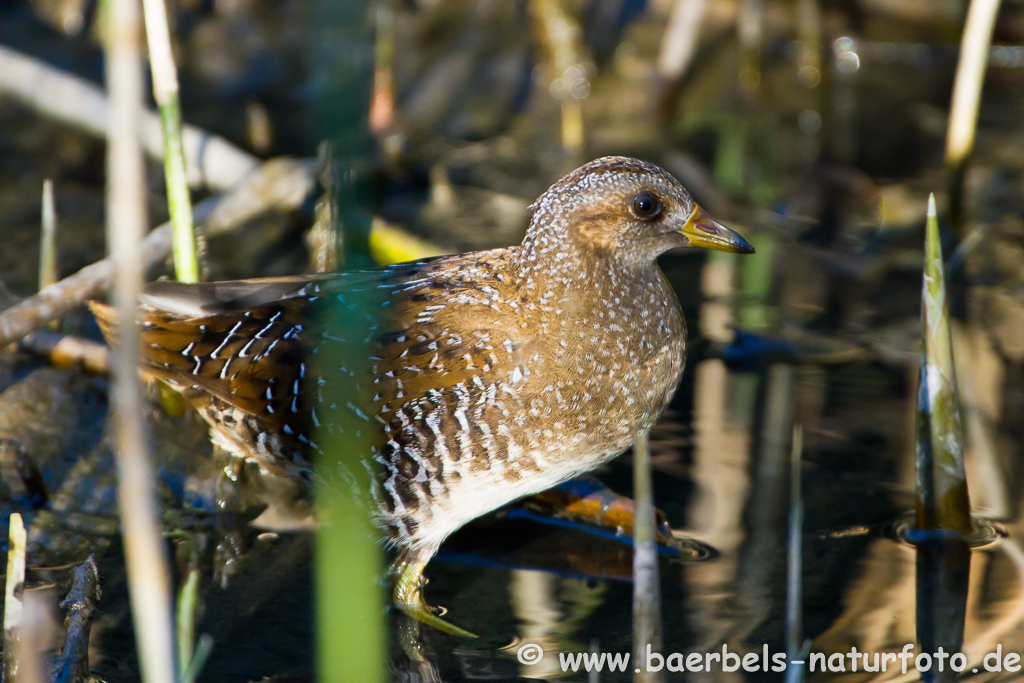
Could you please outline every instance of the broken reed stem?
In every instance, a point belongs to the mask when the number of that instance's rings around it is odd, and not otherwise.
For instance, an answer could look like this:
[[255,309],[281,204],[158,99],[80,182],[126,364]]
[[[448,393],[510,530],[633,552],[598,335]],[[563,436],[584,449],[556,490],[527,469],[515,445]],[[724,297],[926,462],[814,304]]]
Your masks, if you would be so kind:
[[[661,652],[661,611],[658,554],[655,536],[656,523],[653,496],[648,434],[644,432],[636,435],[633,447],[634,491],[635,519],[634,523],[633,598],[633,647],[635,661],[645,662],[649,647],[651,652]],[[662,680],[661,672],[647,671],[643,665],[634,680],[643,683],[655,683]]]
[[963,233],[963,198],[965,165],[973,149],[982,88],[989,59],[989,53],[995,21],[1001,0],[971,0],[965,24],[953,90],[947,135],[945,156],[950,175],[950,216],[957,233]]
[[146,402],[138,375],[140,350],[136,314],[137,297],[142,283],[143,265],[137,254],[147,223],[145,200],[145,169],[139,133],[143,108],[143,80],[140,21],[138,0],[109,0],[105,40],[110,109],[108,159],[107,239],[116,271],[113,294],[120,321],[118,350],[113,359],[113,423],[115,432],[119,506],[135,634],[142,679],[145,683],[175,683],[175,670],[169,573],[153,476],[148,453],[148,441],[141,407]]
[[960,409],[953,357],[935,199],[933,194],[929,199],[926,228],[924,273],[922,295],[922,345],[917,413],[917,491],[916,524],[919,530],[939,530],[967,534],[972,528],[964,462]]
[[26,532],[20,513],[11,513],[9,523],[9,544],[5,588],[4,615],[3,679],[7,683],[15,680],[19,664],[17,656],[19,650],[18,643],[23,614],[23,595],[26,567]]
[[145,20],[154,95],[158,107],[164,144],[164,163],[167,198],[173,233],[173,247],[175,274],[179,282],[198,283],[200,276],[199,258],[200,250],[199,241],[193,220],[182,139],[182,121],[177,73],[171,46],[166,7],[163,0],[142,0]]
[[41,220],[40,261],[39,272],[39,289],[42,289],[56,282],[58,278],[56,247],[56,238],[57,220],[52,179],[46,179],[43,184]]

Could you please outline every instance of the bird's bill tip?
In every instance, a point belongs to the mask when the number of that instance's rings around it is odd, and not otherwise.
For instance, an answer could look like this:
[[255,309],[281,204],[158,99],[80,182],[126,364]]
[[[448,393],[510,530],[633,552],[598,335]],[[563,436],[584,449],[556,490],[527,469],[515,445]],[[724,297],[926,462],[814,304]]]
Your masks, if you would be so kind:
[[748,254],[755,253],[754,247],[743,237],[733,230],[719,223],[698,205],[694,205],[693,210],[679,231],[689,239],[689,246],[699,247],[732,253]]

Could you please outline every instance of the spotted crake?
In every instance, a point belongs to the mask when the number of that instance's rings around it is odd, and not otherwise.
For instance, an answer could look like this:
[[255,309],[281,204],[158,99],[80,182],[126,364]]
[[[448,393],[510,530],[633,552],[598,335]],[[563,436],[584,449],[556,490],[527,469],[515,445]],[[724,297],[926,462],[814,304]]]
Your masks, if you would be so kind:
[[[332,476],[343,467],[340,456],[320,450],[324,435],[357,425],[374,432],[376,446],[358,456],[371,472],[372,484],[366,497],[384,540],[398,550],[395,605],[415,618],[453,633],[468,634],[440,619],[422,598],[422,571],[443,540],[467,522],[512,501],[546,489],[602,465],[629,447],[635,434],[651,427],[670,401],[683,371],[687,332],[678,300],[655,260],[671,247],[695,246],[748,254],[754,250],[741,236],[711,219],[670,174],[649,162],[610,156],[587,164],[558,181],[534,203],[532,221],[521,245],[392,266],[378,271],[188,285],[157,281],[143,295],[141,315],[144,369],[180,389],[211,425],[214,440],[231,451],[290,477]],[[365,367],[355,380],[348,368],[319,369],[319,356],[365,335]],[[377,296],[381,305],[351,325],[311,315],[316,306],[329,302],[344,314],[346,303],[362,295]],[[334,376],[346,376],[365,400],[346,400],[327,390]],[[106,328],[114,324],[108,307],[93,306]]]

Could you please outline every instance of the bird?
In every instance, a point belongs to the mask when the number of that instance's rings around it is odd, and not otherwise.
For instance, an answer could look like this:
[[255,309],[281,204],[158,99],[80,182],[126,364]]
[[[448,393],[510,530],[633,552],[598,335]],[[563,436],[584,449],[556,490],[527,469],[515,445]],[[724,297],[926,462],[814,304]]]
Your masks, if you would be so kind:
[[[384,544],[395,550],[393,600],[395,607],[415,620],[459,636],[474,635],[444,619],[423,597],[424,569],[447,536],[475,518],[597,468],[630,448],[636,434],[651,428],[669,403],[683,374],[687,331],[678,297],[655,261],[660,254],[677,247],[698,247],[736,253],[754,253],[749,241],[709,216],[672,175],[653,163],[626,157],[603,157],[581,166],[556,182],[531,205],[532,218],[520,245],[433,258],[366,271],[191,284],[163,280],[148,284],[140,297],[139,320],[144,370],[181,391],[210,425],[213,442],[284,477],[350,482],[363,497]],[[326,452],[329,434],[342,437],[373,433],[359,454]],[[109,306],[91,303],[108,341],[116,329],[116,316]],[[359,372],[330,359],[351,358],[358,353]],[[353,478],[351,462],[364,464],[364,479]],[[334,313],[316,315],[317,307],[329,305]]]

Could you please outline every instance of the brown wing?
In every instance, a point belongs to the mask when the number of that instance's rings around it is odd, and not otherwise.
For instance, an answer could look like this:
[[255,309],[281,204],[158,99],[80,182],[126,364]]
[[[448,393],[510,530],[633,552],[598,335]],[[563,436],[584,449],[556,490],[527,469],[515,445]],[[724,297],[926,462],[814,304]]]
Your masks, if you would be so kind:
[[[282,429],[300,409],[300,398],[308,369],[306,341],[311,339],[314,350],[319,346],[321,335],[329,342],[337,336],[328,329],[311,335],[308,328],[315,323],[317,302],[327,298],[344,300],[345,293],[391,289],[419,278],[430,263],[418,262],[373,272],[260,279],[187,285],[170,281],[151,282],[142,296],[141,319],[142,361],[147,372],[180,388],[200,389],[243,412],[259,416],[269,427]],[[116,331],[116,315],[111,307],[92,302],[91,306],[109,343],[113,343]],[[351,321],[343,320],[338,325],[343,332]]]
[[[278,304],[267,304],[240,311],[187,318],[148,306],[141,307],[142,367],[150,374],[176,387],[210,424],[215,441],[237,455],[254,458],[273,470],[290,477],[307,478],[310,472],[309,459],[310,440],[303,412],[301,379],[305,372],[304,350],[300,338],[303,328],[300,300]],[[113,308],[100,304],[90,303],[106,338],[113,343],[118,322]]]
[[[385,441],[407,442],[397,411],[425,397],[449,401],[452,387],[474,387],[474,379],[493,370],[501,355],[528,353],[526,346],[497,331],[508,328],[509,309],[494,304],[501,251],[495,251],[406,265],[364,274],[192,285],[159,282],[148,289],[142,311],[143,360],[147,371],[177,387],[200,406],[213,399],[218,412],[237,411],[231,422],[245,421],[250,432],[271,434],[276,440],[269,456],[295,458],[292,454],[314,448],[312,427],[350,424],[352,412],[364,421],[373,420]],[[363,375],[345,384],[344,391],[362,393],[367,400],[350,400],[328,390],[333,399],[324,402],[324,378],[346,373],[344,366],[320,372],[321,359],[342,357],[353,352],[363,354]],[[97,305],[99,317],[109,332],[111,318]],[[371,309],[365,307],[367,294],[377,300]],[[361,295],[364,307],[353,304]]]
[[301,379],[305,372],[305,355],[301,337],[306,321],[303,305],[270,304],[218,315],[183,319],[151,308],[145,309],[141,333],[145,367],[156,376],[178,387],[202,390],[244,412],[258,417],[268,428],[283,429],[299,411],[297,402],[301,392]]

